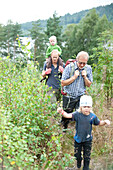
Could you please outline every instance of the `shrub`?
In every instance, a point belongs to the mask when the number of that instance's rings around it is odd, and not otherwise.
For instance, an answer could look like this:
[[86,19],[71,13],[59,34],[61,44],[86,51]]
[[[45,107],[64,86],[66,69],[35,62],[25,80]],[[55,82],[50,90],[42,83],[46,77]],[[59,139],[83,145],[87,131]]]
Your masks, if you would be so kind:
[[2,102],[0,116],[1,125],[0,128],[0,141],[1,145],[0,146],[2,162],[7,169],[11,166],[15,168],[24,168],[31,169],[29,168],[38,169],[48,169],[46,168],[52,169],[54,166],[54,169],[59,169],[57,168],[63,169],[66,165],[72,163],[65,160],[68,154],[61,153],[61,143],[60,141],[62,137],[60,128],[57,124],[58,116],[54,116],[56,115],[56,110],[57,109],[53,110],[54,106],[56,109],[56,104],[51,105],[50,100],[51,96],[47,96],[47,89],[46,85],[40,83],[40,73],[36,66],[35,68],[32,62],[27,67],[21,68],[21,67],[17,69],[15,65],[11,61],[8,57],[5,61],[1,59],[0,66],[0,71],[2,79],[1,84],[1,96]]

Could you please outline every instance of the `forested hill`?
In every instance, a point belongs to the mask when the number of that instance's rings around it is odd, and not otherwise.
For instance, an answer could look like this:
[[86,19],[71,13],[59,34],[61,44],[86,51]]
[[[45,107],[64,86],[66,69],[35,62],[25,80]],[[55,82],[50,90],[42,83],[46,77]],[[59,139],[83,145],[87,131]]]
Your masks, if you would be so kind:
[[[72,15],[68,13],[68,14],[63,15],[65,16],[61,16],[60,21],[61,21],[60,24],[64,27],[69,24],[75,23],[79,23],[82,18],[89,12],[89,10],[92,10],[90,9],[88,10],[84,10],[73,14]],[[102,6],[98,6],[100,7],[95,8],[97,12],[99,15],[100,16],[104,15],[104,13],[107,17],[109,21],[113,22],[113,3],[109,4],[111,5]],[[28,22],[21,24],[22,29],[24,30],[28,30],[32,28],[32,23],[33,21],[29,22]],[[47,20],[40,20],[41,26],[41,27],[46,28],[46,26]]]

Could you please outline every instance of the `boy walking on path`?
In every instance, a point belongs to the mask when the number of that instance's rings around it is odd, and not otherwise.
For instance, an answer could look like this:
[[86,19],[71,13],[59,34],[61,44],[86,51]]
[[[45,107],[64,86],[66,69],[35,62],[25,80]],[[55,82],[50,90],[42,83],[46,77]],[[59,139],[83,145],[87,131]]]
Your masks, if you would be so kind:
[[58,108],[57,111],[59,113],[64,117],[66,118],[70,118],[74,121],[76,121],[76,133],[74,137],[75,142],[74,143],[74,150],[75,154],[74,155],[77,161],[77,168],[79,168],[81,167],[82,157],[81,152],[83,147],[83,162],[84,160],[83,166],[83,170],[89,170],[90,159],[92,144],[92,124],[95,125],[103,126],[104,125],[110,125],[110,121],[108,120],[99,120],[97,116],[91,111],[92,105],[92,100],[91,96],[83,95],[80,99],[80,110],[69,114],[65,112],[62,108]]

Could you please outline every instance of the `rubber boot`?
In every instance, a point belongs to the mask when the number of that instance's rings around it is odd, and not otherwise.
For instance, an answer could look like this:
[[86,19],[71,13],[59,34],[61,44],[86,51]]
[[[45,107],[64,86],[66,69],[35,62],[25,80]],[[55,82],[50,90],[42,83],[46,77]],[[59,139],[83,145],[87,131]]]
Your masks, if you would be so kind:
[[81,161],[83,160],[77,160],[77,168],[81,168]]
[[90,161],[84,160],[84,163],[83,170],[89,170],[89,165]]

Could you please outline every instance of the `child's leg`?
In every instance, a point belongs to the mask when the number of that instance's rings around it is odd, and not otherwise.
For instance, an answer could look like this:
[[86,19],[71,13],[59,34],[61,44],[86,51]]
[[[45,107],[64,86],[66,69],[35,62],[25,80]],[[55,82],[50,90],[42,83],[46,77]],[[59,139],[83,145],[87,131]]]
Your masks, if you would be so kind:
[[63,61],[59,56],[59,67],[60,65],[63,66]]
[[51,62],[51,57],[48,57],[47,61],[46,59],[47,64],[47,68],[51,68],[52,60]]
[[77,161],[77,168],[80,168],[81,166],[82,156],[81,155],[82,147],[82,143],[77,143],[75,140],[74,145],[74,155]]
[[89,170],[90,158],[92,145],[92,141],[86,141],[88,142],[84,142],[83,147],[83,151],[84,163],[83,170]]

